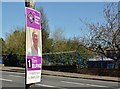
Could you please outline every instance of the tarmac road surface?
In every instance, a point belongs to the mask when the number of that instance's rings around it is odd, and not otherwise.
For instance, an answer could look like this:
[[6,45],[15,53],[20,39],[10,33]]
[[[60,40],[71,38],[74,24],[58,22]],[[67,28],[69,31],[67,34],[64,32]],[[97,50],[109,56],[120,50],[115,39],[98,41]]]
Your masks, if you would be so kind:
[[[39,83],[38,83],[31,85],[31,88],[29,89],[39,89],[37,88],[42,89],[83,89],[81,88],[85,89],[83,88],[92,89],[90,88],[95,89],[117,89],[119,88],[119,84],[118,82],[106,81],[94,80],[86,79],[74,78],[64,77],[56,76],[46,75],[42,75],[42,81]],[[2,81],[2,87],[7,87],[2,89],[12,89],[17,87],[17,89],[22,88],[20,89],[25,89],[25,74],[23,73],[14,72],[10,72],[2,71],[2,78],[1,76],[0,81]]]

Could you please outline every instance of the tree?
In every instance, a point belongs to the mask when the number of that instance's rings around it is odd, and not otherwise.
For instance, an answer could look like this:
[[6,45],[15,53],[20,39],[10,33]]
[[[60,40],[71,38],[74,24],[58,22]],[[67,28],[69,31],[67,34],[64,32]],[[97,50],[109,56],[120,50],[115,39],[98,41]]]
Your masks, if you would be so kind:
[[42,51],[43,53],[47,53],[50,52],[50,51],[52,48],[51,49],[52,39],[49,38],[49,27],[47,18],[45,13],[43,7],[41,7],[37,10],[41,12],[41,19],[40,17],[41,21],[41,25],[42,35]]
[[[118,10],[118,4],[116,3],[108,3],[107,5],[106,3],[104,10],[103,10],[105,21],[105,23],[103,24],[99,24],[99,21],[97,24],[93,23],[91,23],[81,20],[89,29],[90,33],[87,37],[88,38],[84,38],[84,40],[83,40],[85,44],[85,46],[89,47],[89,49],[93,51],[101,54],[109,58],[111,58],[117,62],[118,60],[119,62],[120,56],[120,30],[118,26],[119,26],[119,22],[118,21],[119,17],[118,13],[119,15]],[[112,51],[112,53],[110,54],[107,53],[109,52]]]
[[0,56],[2,53],[2,45],[4,41],[3,38],[0,38]]
[[13,32],[9,33],[8,32],[5,40],[5,42],[6,48],[4,49],[6,49],[5,54],[14,53],[15,54],[19,54],[23,55],[24,54],[25,56],[25,52],[26,48],[25,50],[26,46],[25,37],[25,32],[24,28],[17,28],[19,27],[15,28],[15,30]]
[[67,44],[66,48],[67,48],[72,51],[76,51],[80,53],[81,59],[85,59],[83,60],[87,61],[87,59],[91,57],[93,53],[85,47],[83,43],[82,44],[81,39],[78,38],[80,37],[73,37],[73,39],[69,39],[67,42]]
[[63,30],[59,27],[55,29],[56,30],[52,32],[52,38],[54,43],[56,43],[58,41],[64,40]]
[[56,30],[52,32],[51,37],[53,39],[52,48],[55,53],[55,51],[58,52],[62,52],[66,50],[64,50],[66,46],[66,43],[65,38],[63,34],[63,30],[59,27],[55,29]]
[[4,54],[6,50],[5,40],[2,38],[0,38],[0,54]]

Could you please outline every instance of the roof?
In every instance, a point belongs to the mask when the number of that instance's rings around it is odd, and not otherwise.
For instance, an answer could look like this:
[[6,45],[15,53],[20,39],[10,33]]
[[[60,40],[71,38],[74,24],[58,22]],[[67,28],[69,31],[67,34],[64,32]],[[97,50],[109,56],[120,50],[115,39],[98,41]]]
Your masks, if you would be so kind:
[[102,58],[104,59],[100,58],[91,58],[87,60],[90,61],[115,61],[113,59],[109,58]]

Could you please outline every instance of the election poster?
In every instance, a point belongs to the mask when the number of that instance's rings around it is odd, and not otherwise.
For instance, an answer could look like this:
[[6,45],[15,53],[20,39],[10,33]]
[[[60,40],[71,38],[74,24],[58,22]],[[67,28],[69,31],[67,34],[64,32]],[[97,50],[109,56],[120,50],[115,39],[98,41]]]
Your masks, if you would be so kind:
[[26,84],[36,83],[41,81],[41,77],[42,63],[42,44],[41,31],[40,16],[40,12],[38,12],[38,11],[31,8],[26,7],[25,9],[26,13]]

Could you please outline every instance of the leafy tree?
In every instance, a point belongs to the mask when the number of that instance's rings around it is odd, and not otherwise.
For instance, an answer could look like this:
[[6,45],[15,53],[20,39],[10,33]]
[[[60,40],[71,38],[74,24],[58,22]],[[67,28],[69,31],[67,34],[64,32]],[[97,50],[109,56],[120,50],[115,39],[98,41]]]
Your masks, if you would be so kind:
[[42,37],[42,51],[43,53],[47,53],[50,52],[50,51],[52,48],[51,49],[52,39],[49,38],[49,27],[47,18],[45,13],[43,7],[41,7],[37,10],[41,12],[41,23]]
[[18,27],[14,29],[16,30],[12,32],[7,34],[5,41],[6,49],[5,47],[6,51],[5,53],[7,54],[11,53],[16,54],[25,54],[26,43],[25,40],[25,32],[24,28],[18,28]]
[[52,32],[52,38],[54,43],[56,43],[58,41],[64,40],[63,30],[59,27],[60,28],[56,28],[55,31]]
[[56,28],[54,32],[53,30],[51,37],[53,40],[52,47],[52,51],[55,52],[61,52],[65,51],[66,46],[66,42],[63,34],[63,30],[59,27],[60,28]]
[[6,48],[5,40],[2,38],[0,38],[0,54],[5,54]]
[[76,51],[80,53],[81,58],[86,60],[92,56],[91,50],[90,52],[84,45],[79,38],[80,37],[73,37],[73,39],[69,39],[67,42],[67,48],[72,51]]
[[2,46],[3,40],[4,39],[0,38],[0,56],[2,53]]

